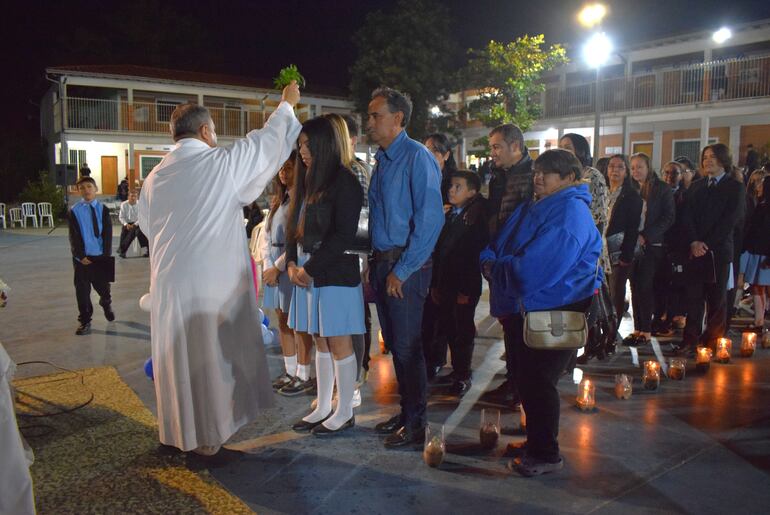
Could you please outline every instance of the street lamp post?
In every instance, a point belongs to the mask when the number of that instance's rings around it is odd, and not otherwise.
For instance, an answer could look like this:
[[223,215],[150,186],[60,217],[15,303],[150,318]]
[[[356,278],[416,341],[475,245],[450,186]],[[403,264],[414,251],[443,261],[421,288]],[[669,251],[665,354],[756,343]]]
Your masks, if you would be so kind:
[[599,159],[600,149],[600,143],[601,105],[602,97],[601,68],[607,61],[612,52],[612,43],[604,32],[596,32],[586,43],[583,50],[584,59],[589,66],[596,69],[595,102],[595,113],[593,143],[593,149],[594,163]]

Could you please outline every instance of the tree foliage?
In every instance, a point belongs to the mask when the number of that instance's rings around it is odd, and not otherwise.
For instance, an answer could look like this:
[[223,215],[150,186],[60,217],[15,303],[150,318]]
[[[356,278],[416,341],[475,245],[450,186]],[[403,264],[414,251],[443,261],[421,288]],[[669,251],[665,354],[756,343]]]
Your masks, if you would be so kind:
[[34,203],[47,202],[52,204],[52,213],[55,218],[62,218],[66,213],[66,206],[64,200],[64,193],[62,189],[50,180],[46,172],[40,172],[39,177],[37,181],[28,181],[26,185],[19,195],[19,202],[29,202]]
[[358,57],[351,69],[351,79],[350,89],[358,111],[365,114],[373,90],[380,86],[388,86],[410,95],[414,107],[408,133],[413,137],[420,138],[425,135],[428,125],[430,107],[451,91],[454,84],[457,52],[451,32],[450,16],[446,7],[434,0],[399,0],[394,9],[387,12],[379,11],[368,14],[364,26],[355,34],[353,40],[358,50]]
[[470,61],[462,74],[462,81],[465,89],[480,89],[480,97],[469,104],[467,111],[470,118],[480,120],[487,126],[491,127],[504,123],[515,123],[525,132],[541,114],[540,94],[545,87],[541,79],[543,73],[567,62],[566,51],[561,45],[557,44],[546,47],[543,34],[534,36],[524,35],[509,43],[490,41],[486,48],[479,50],[470,49]]

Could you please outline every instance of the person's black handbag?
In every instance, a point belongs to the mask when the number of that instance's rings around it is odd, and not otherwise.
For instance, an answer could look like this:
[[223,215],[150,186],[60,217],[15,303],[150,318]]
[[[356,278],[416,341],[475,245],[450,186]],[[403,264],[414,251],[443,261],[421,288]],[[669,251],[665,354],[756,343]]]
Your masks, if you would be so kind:
[[[615,233],[606,237],[607,246],[611,264],[616,265],[619,263],[622,252],[622,246],[625,234],[622,230],[621,232]],[[636,259],[640,258],[644,252],[643,248],[637,240],[634,250],[633,258]]]

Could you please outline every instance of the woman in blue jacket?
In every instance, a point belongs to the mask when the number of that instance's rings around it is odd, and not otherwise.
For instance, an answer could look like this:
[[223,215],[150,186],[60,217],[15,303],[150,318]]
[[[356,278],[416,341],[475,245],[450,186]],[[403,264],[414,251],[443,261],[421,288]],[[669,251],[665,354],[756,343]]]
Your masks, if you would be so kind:
[[480,259],[483,273],[490,282],[490,313],[501,321],[507,338],[512,339],[517,361],[517,384],[527,418],[527,441],[522,455],[514,460],[513,468],[526,477],[555,471],[564,467],[557,440],[559,421],[559,396],[556,383],[574,351],[567,350],[537,350],[527,347],[523,340],[523,314],[529,311],[562,310],[587,312],[596,289],[601,285],[602,272],[597,265],[602,246],[601,236],[594,223],[590,210],[591,197],[587,184],[575,182],[581,178],[582,166],[573,153],[559,149],[544,152],[534,163],[534,187],[536,200],[521,205],[509,218],[495,240],[482,253]]

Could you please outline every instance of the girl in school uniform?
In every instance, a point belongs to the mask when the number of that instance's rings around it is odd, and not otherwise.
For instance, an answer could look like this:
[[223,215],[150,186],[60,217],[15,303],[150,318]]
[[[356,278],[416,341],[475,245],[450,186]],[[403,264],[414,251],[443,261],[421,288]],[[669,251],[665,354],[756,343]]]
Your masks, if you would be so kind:
[[[334,435],[355,425],[351,402],[356,386],[357,362],[353,350],[352,335],[365,334],[363,298],[357,255],[348,252],[355,240],[363,195],[359,181],[351,171],[342,164],[339,147],[331,121],[324,118],[315,118],[304,123],[299,138],[299,157],[297,161],[293,196],[290,203],[286,250],[287,271],[294,286],[289,312],[289,325],[292,329],[314,335],[316,351],[317,400],[315,409],[292,426],[295,431],[310,432],[317,436]],[[332,414],[332,394],[336,382],[338,397],[336,408]]]

